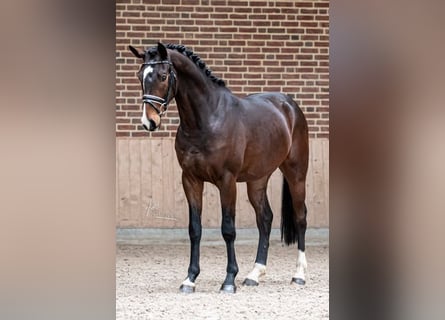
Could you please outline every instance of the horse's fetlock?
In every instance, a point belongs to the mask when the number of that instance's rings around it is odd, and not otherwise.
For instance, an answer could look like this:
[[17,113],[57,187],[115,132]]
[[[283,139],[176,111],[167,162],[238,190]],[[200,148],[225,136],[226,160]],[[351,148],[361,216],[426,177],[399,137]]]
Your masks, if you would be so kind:
[[232,266],[230,266],[227,268],[227,272],[228,274],[232,274],[234,277],[238,274],[239,270],[238,266],[236,265]]
[[195,281],[195,280],[198,276],[200,273],[200,268],[198,267],[190,267],[188,271],[188,275],[191,281]]

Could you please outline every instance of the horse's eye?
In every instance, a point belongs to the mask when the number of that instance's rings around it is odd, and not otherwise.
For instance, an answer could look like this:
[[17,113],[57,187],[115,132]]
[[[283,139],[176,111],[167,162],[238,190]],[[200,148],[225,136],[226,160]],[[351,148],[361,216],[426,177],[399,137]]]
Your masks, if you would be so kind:
[[161,79],[161,81],[165,81],[167,79],[167,75],[166,74],[162,74]]

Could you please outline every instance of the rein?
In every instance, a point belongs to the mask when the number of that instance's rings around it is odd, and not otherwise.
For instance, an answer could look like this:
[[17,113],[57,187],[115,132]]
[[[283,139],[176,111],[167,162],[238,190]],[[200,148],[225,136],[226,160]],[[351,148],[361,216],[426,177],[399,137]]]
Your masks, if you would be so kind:
[[[148,65],[167,64],[170,66],[170,70],[168,88],[165,97],[163,98],[153,95],[149,95],[143,94],[142,101],[149,104],[157,112],[160,117],[167,111],[168,105],[170,101],[168,99],[171,93],[174,81],[176,83],[176,77],[175,73],[171,69],[172,63],[167,60],[162,60],[164,61],[145,62],[141,65]],[[159,104],[160,108],[156,107],[155,104]]]

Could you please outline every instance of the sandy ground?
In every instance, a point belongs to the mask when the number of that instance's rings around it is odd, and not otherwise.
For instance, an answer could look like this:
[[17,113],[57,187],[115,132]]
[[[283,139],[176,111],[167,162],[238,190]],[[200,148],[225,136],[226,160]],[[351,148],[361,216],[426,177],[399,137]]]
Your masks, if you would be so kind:
[[267,273],[258,287],[247,287],[240,285],[253,266],[256,252],[256,241],[245,241],[235,245],[239,270],[236,282],[237,291],[234,295],[220,293],[219,289],[225,277],[226,259],[226,250],[223,242],[203,242],[201,249],[201,272],[196,282],[196,293],[187,295],[179,292],[179,286],[186,276],[189,259],[189,248],[188,239],[181,242],[162,244],[134,245],[118,245],[116,260],[116,319],[286,319],[329,319],[329,278],[328,245],[324,243],[308,243],[306,250],[308,269],[305,286],[290,285],[290,281],[295,269],[297,247],[285,247],[277,240],[272,240],[270,246]]

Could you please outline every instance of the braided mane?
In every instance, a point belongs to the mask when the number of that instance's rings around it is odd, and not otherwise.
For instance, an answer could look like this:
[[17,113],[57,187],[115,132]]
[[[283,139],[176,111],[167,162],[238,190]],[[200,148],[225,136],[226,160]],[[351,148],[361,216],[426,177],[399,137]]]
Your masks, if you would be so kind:
[[205,74],[210,80],[220,86],[226,87],[225,81],[213,75],[211,70],[207,67],[205,62],[196,54],[192,51],[186,48],[185,46],[176,44],[168,44],[165,46],[169,49],[174,50],[186,56],[196,64]]

